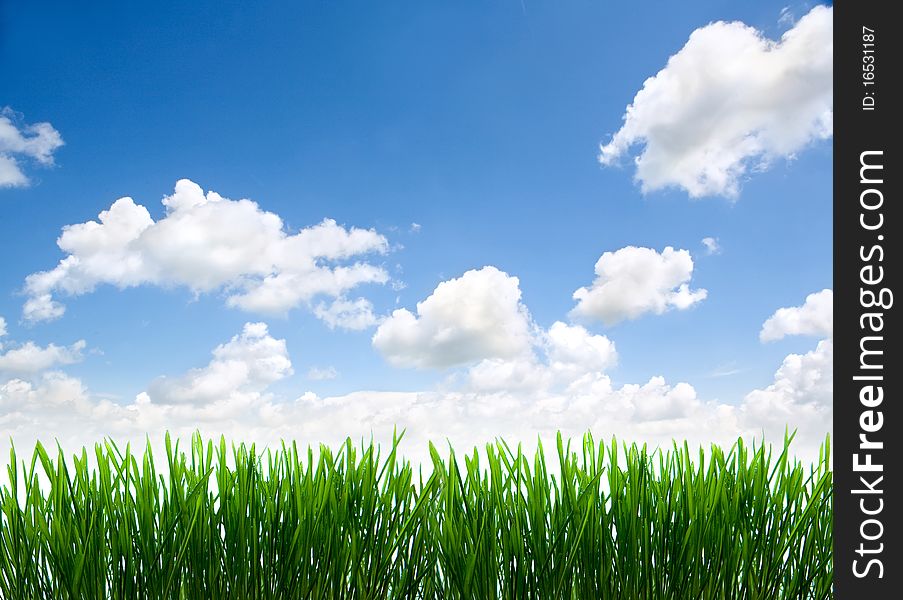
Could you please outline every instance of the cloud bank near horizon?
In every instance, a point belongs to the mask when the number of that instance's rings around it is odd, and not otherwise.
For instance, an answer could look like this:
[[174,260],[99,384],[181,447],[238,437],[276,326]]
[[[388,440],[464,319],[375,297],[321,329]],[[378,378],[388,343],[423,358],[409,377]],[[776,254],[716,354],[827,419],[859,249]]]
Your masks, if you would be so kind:
[[[120,403],[94,396],[83,382],[59,370],[66,360],[48,361],[42,369],[23,369],[0,384],[0,425],[17,440],[47,439],[50,434],[74,446],[94,442],[104,436],[141,441],[145,435],[162,439],[164,430],[185,437],[194,431],[271,444],[282,438],[338,444],[346,437],[388,441],[395,427],[408,430],[407,448],[423,459],[427,441],[450,440],[467,448],[499,438],[530,443],[538,436],[548,439],[558,431],[576,437],[590,429],[595,435],[667,445],[675,438],[703,445],[714,442],[729,444],[741,437],[781,441],[786,427],[799,427],[796,450],[800,457],[812,458],[832,425],[832,338],[823,338],[811,352],[787,355],[768,385],[751,391],[736,403],[702,399],[689,382],[669,382],[659,375],[639,383],[614,384],[607,371],[621,359],[612,340],[577,325],[558,321],[545,330],[530,320],[521,298],[518,279],[491,266],[439,284],[429,298],[449,299],[462,290],[455,286],[482,285],[485,293],[467,296],[478,306],[467,307],[473,313],[460,315],[425,309],[413,323],[431,334],[403,338],[427,342],[452,319],[467,319],[501,310],[524,323],[467,340],[468,359],[436,386],[418,391],[359,391],[323,397],[308,391],[293,399],[279,396],[269,388],[294,371],[285,339],[273,339],[265,323],[247,323],[240,333],[213,349],[210,363],[179,375],[154,379],[132,402]],[[424,365],[445,365],[450,354],[447,345],[426,343],[417,347]],[[794,334],[818,336],[829,328],[823,321],[818,326]],[[507,345],[498,341],[508,335]]]

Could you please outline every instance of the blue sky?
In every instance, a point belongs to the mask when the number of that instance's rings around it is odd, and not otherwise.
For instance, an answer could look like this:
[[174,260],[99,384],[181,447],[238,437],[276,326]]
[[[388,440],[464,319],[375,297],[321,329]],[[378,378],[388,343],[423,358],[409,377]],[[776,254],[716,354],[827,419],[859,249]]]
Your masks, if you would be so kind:
[[[751,390],[769,387],[787,354],[811,352],[817,341],[809,334],[760,343],[761,324],[780,307],[801,306],[809,294],[831,287],[831,138],[823,134],[773,157],[765,169],[749,163],[738,194],[712,194],[697,198],[679,185],[643,192],[632,162],[638,148],[610,167],[599,164],[599,150],[622,126],[625,108],[696,30],[714,21],[740,21],[776,40],[810,9],[771,2],[608,3],[581,1],[513,2],[319,2],[250,4],[180,3],[82,5],[6,2],[0,10],[0,104],[18,127],[48,121],[66,143],[54,151],[52,167],[19,158],[30,184],[0,189],[0,315],[7,321],[7,350],[30,340],[39,346],[87,341],[79,359],[60,368],[96,396],[127,404],[161,374],[173,377],[208,364],[211,350],[240,332],[245,322],[267,322],[271,337],[285,341],[295,374],[271,381],[265,393],[290,400],[309,390],[324,398],[362,390],[410,392],[440,388],[469,364],[431,370],[395,366],[371,342],[378,325],[359,330],[330,329],[304,305],[278,316],[226,307],[224,288],[198,295],[181,285],[143,285],[123,290],[101,282],[92,293],[62,298],[67,311],[60,319],[33,323],[21,318],[26,276],[53,268],[65,255],[55,243],[63,226],[93,220],[119,197],[130,196],[157,220],[165,217],[161,200],[182,177],[233,200],[248,198],[281,217],[290,234],[330,217],[348,228],[372,229],[387,240],[389,251],[367,259],[385,270],[396,284],[362,284],[348,296],[369,299],[379,319],[402,307],[411,311],[441,283],[488,264],[518,279],[522,302],[540,330],[569,319],[575,289],[593,284],[593,266],[602,254],[629,246],[686,249],[693,258],[691,289],[705,289],[708,297],[685,310],[674,309],[618,322],[580,321],[587,331],[615,342],[619,360],[607,373],[615,387],[661,375],[668,383],[689,382],[702,401],[738,404]],[[334,368],[339,376],[315,382],[306,377],[309,367]],[[708,254],[701,240],[716,237],[720,251]]]

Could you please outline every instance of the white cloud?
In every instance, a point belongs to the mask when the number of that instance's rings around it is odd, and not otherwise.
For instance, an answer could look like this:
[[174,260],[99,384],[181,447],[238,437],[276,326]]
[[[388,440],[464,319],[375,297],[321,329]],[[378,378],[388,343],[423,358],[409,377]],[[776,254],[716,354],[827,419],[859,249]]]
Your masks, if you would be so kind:
[[591,334],[582,326],[555,322],[548,330],[540,333],[534,338],[534,352],[523,353],[513,358],[487,358],[467,369],[468,389],[482,393],[518,390],[531,394],[538,390],[567,387],[588,378],[595,378],[617,363],[618,356],[614,343],[605,336]]
[[626,319],[634,319],[646,313],[661,314],[672,308],[684,310],[706,298],[708,292],[703,289],[690,290],[689,285],[694,266],[689,252],[666,247],[661,254],[650,248],[629,246],[613,252],[606,252],[600,257],[595,266],[596,279],[591,286],[578,288],[572,296],[578,302],[571,313],[573,317],[599,320],[610,325]]
[[786,426],[797,429],[801,444],[815,447],[833,427],[833,290],[826,289],[807,296],[805,303],[801,306],[778,309],[764,324],[759,337],[764,342],[780,339],[788,335],[824,336],[815,349],[804,354],[790,354],[784,359],[771,384],[762,389],[756,389],[745,396],[741,406],[742,418],[749,428],[775,432]]
[[279,215],[261,210],[252,200],[229,200],[212,191],[205,194],[197,184],[184,179],[177,182],[174,194],[163,199],[166,215],[154,222],[147,209],[127,197],[118,200],[95,221],[66,226],[56,243],[68,255],[53,269],[28,275],[24,289],[28,295],[23,311],[26,320],[37,321],[60,317],[65,308],[53,295],[61,293],[73,296],[89,293],[102,283],[124,288],[142,285],[183,286],[197,293],[225,290],[228,305],[258,313],[283,314],[320,296],[337,298],[363,283],[385,283],[389,278],[383,267],[360,261],[360,256],[388,251],[387,239],[373,230],[345,228],[328,219],[291,235],[286,231]]
[[816,446],[833,427],[833,340],[826,339],[819,342],[815,350],[802,354],[789,354],[775,374],[773,383],[765,388],[752,391],[745,398],[741,406],[741,413],[744,422],[750,430],[763,430],[770,433],[773,440],[785,426],[798,429],[801,445]]
[[[19,165],[15,159],[5,154],[0,154],[0,188],[5,187],[25,187],[30,182],[22,171]],[[2,117],[0,117],[0,125],[2,125]]]
[[[0,379],[0,427],[25,448],[36,439],[58,438],[67,449],[93,443],[104,436],[141,443],[147,435],[158,442],[166,431],[186,439],[195,429],[208,436],[224,435],[244,441],[275,445],[281,438],[299,440],[302,444],[339,443],[347,437],[388,442],[395,428],[406,429],[405,456],[427,461],[426,443],[449,441],[461,451],[501,437],[513,443],[533,444],[538,436],[548,441],[559,431],[572,439],[591,429],[595,436],[669,446],[672,439],[687,440],[690,445],[731,444],[740,436],[780,443],[786,426],[799,429],[794,453],[804,460],[813,459],[832,422],[832,341],[824,339],[813,352],[786,357],[770,383],[733,403],[702,399],[691,384],[653,376],[643,383],[615,383],[608,372],[619,361],[614,342],[581,326],[557,322],[544,331],[533,325],[521,303],[517,280],[490,267],[439,285],[431,297],[433,301],[414,318],[414,326],[437,331],[454,323],[440,308],[454,299],[487,302],[488,294],[475,293],[488,288],[508,297],[507,309],[468,309],[480,315],[520,315],[524,321],[513,330],[527,337],[509,356],[487,356],[420,391],[359,391],[323,398],[309,391],[292,400],[277,397],[269,388],[293,372],[285,341],[272,338],[264,323],[247,323],[241,333],[213,350],[209,364],[172,378],[158,378],[131,402],[121,403],[90,394],[80,380],[53,371]],[[311,368],[307,377],[317,380],[333,376],[334,368]],[[416,329],[414,340],[431,339]],[[440,357],[449,355],[445,347],[423,345],[440,349]],[[424,362],[437,363],[436,357],[423,356]]]
[[9,187],[25,187],[31,182],[23,170],[19,159],[32,160],[43,166],[53,165],[53,152],[64,144],[62,138],[50,123],[44,122],[28,125],[16,125],[16,114],[8,107],[0,110],[0,188]]
[[0,374],[11,375],[32,375],[62,365],[67,365],[80,361],[86,344],[84,340],[80,340],[69,346],[58,346],[52,343],[45,347],[40,347],[30,340],[0,354]]
[[833,341],[829,339],[819,341],[816,349],[805,354],[790,354],[784,360],[780,368],[776,371],[773,383],[763,390],[754,390],[746,398],[749,408],[758,407],[764,417],[773,409],[812,404],[822,406],[829,406],[832,400],[833,380]]
[[82,440],[81,444],[90,443],[79,436],[90,422],[86,417],[90,415],[94,406],[84,385],[77,379],[58,372],[52,371],[38,375],[34,381],[18,378],[0,381],[0,430],[4,431],[5,435],[16,436],[17,432],[22,434],[31,442],[41,438],[45,439],[48,433]]
[[711,255],[720,253],[721,249],[720,245],[718,242],[717,238],[711,237],[704,237],[701,242],[705,248],[707,254]]
[[759,335],[761,342],[775,341],[789,335],[803,335],[823,337],[831,337],[833,332],[833,290],[825,289],[819,292],[808,295],[802,306],[781,308],[765,321]]
[[7,324],[4,318],[0,316],[0,337],[3,337],[7,335]]
[[[59,372],[49,371],[0,380],[0,429],[28,445],[39,439],[48,442],[58,438],[62,444],[79,445],[90,444],[107,436],[143,444],[145,434],[161,440],[165,431],[187,436],[196,427],[212,434],[217,431],[241,437],[242,430],[259,437],[272,423],[265,417],[274,411],[273,397],[267,388],[293,373],[285,341],[272,338],[265,323],[247,323],[240,334],[213,349],[213,357],[206,367],[193,369],[177,377],[158,377],[130,403],[118,403],[104,397],[91,394],[80,380]],[[304,416],[296,415],[295,426]]]
[[644,192],[675,186],[685,189],[691,197],[718,195],[732,197],[738,195],[741,180],[749,169],[765,169],[775,158],[790,157],[814,140],[831,137],[833,125],[833,8],[817,5],[777,41],[769,40],[758,31],[740,22],[716,22],[695,30],[683,48],[669,59],[666,67],[647,80],[625,112],[623,126],[601,150],[599,158],[603,165],[612,165],[639,143],[644,147],[635,160],[636,176]]
[[577,438],[590,429],[597,438],[647,442],[651,444],[669,446],[672,439],[687,439],[691,445],[716,443],[729,444],[745,433],[736,406],[701,401],[692,385],[685,383],[670,384],[661,377],[652,377],[646,383],[615,386],[607,375],[597,372],[585,374],[572,380],[553,378],[547,364],[537,363],[530,365],[522,359],[492,359],[473,367],[464,385],[456,388],[416,392],[390,392],[364,391],[324,398],[308,393],[292,404],[280,407],[282,419],[291,421],[303,415],[302,430],[312,432],[306,439],[338,443],[346,434],[355,439],[368,438],[372,432],[381,440],[387,440],[395,427],[406,430],[406,455],[425,460],[427,440],[437,443],[449,440],[456,449],[466,450],[501,437],[514,444],[522,442],[530,446],[539,437],[550,442],[559,430],[566,437]]
[[550,368],[557,373],[564,373],[572,379],[588,373],[605,371],[617,363],[618,357],[614,343],[605,336],[591,334],[582,326],[555,322],[545,334],[545,347]]
[[20,344],[13,343],[12,349],[0,354],[0,430],[5,438],[1,443],[7,443],[10,437],[17,438],[23,436],[29,446],[38,438],[55,432],[84,441],[80,436],[89,417],[84,417],[94,408],[94,402],[80,381],[53,369],[80,361],[86,344],[82,339],[68,347],[52,344],[42,347],[29,340]]
[[212,350],[213,358],[206,367],[193,369],[178,378],[159,377],[148,386],[147,397],[151,402],[159,404],[222,405],[246,404],[260,399],[262,392],[271,384],[292,374],[292,367],[285,341],[270,337],[266,323],[246,323],[241,334]]
[[307,379],[314,381],[318,381],[329,380],[337,378],[339,374],[336,368],[332,366],[327,367],[311,367],[307,373]]
[[429,297],[417,304],[416,315],[405,308],[396,310],[379,327],[373,337],[373,346],[384,355],[391,364],[404,367],[433,367],[440,368],[469,363],[489,358],[511,358],[528,352],[531,345],[530,316],[522,303],[518,279],[488,265],[481,269],[468,271],[460,277],[440,283]]
[[461,451],[501,437],[513,443],[533,444],[538,436],[549,442],[559,430],[567,437],[578,437],[589,429],[598,437],[668,446],[674,438],[696,445],[731,444],[739,436],[780,442],[785,426],[801,428],[795,451],[803,459],[814,459],[823,436],[831,427],[831,344],[826,340],[812,353],[788,356],[768,387],[751,392],[737,405],[702,400],[688,382],[670,383],[658,375],[643,383],[614,384],[605,370],[617,360],[614,345],[605,337],[589,333],[582,327],[556,323],[538,338],[534,353],[509,359],[487,359],[467,369],[464,378],[421,391],[359,391],[325,398],[308,391],[293,401],[274,397],[268,386],[290,373],[291,365],[283,341],[271,338],[263,324],[247,324],[241,334],[215,349],[209,365],[172,379],[157,379],[133,401],[123,404],[90,394],[80,380],[54,372],[0,382],[0,429],[12,436],[20,448],[27,448],[38,438],[50,443],[57,437],[66,449],[94,443],[105,436],[143,444],[146,435],[158,443],[166,430],[184,439],[197,429],[204,435],[275,445],[281,438],[298,440],[301,444],[339,443],[347,437],[388,442],[395,427],[406,429],[405,456],[427,461],[427,440],[441,444],[447,439]]
[[375,314],[372,303],[364,298],[358,298],[352,301],[341,296],[328,305],[320,302],[314,309],[314,314],[328,325],[330,329],[337,327],[352,330],[361,330],[369,328],[377,324],[379,320]]
[[[460,392],[484,405],[480,410],[500,421],[515,414],[531,422],[530,427],[548,435],[560,428],[577,432],[580,427],[591,427],[611,435],[625,436],[649,427],[655,429],[662,427],[665,421],[686,419],[701,415],[705,409],[694,388],[687,383],[667,384],[663,377],[653,377],[644,384],[627,384],[616,388],[605,371],[616,364],[618,357],[614,343],[604,336],[591,334],[583,327],[556,322],[542,336],[538,347],[543,357],[485,360],[469,369],[466,387]],[[491,436],[488,426],[485,434]]]

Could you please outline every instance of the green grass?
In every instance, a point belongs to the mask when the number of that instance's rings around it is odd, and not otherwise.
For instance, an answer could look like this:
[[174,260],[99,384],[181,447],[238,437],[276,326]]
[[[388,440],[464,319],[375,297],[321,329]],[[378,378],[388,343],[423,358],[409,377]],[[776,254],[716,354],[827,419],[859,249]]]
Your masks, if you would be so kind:
[[336,452],[322,446],[317,453],[286,444],[274,451],[202,441],[197,435],[185,453],[166,439],[165,469],[148,447],[141,456],[107,441],[68,460],[61,449],[51,455],[39,444],[27,463],[11,451],[7,482],[0,490],[0,597],[11,600],[97,598],[330,599],[434,598],[449,599],[756,599],[832,597],[833,488],[827,441],[819,463],[807,467],[788,459],[787,439],[780,454],[738,443],[726,452],[718,447],[692,454],[686,445],[652,453],[644,447],[596,443],[588,434],[576,448],[558,437],[556,458],[548,459],[541,446],[532,458],[500,442],[461,458],[430,446],[432,466],[416,471],[397,453],[397,441],[383,457],[373,445],[357,447],[350,440]]

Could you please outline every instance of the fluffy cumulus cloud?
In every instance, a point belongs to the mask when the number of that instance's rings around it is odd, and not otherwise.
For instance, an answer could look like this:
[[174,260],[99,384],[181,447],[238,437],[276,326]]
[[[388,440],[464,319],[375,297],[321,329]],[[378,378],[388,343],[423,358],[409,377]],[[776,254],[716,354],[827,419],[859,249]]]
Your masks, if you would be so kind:
[[468,389],[481,392],[545,390],[555,388],[566,388],[584,379],[599,376],[617,363],[618,356],[614,343],[605,336],[592,334],[581,326],[556,322],[546,331],[540,331],[533,339],[533,347],[531,351],[512,358],[487,358],[470,367],[467,372]]
[[674,186],[686,190],[691,197],[718,195],[736,197],[743,177],[751,169],[764,169],[776,158],[792,156],[812,141],[831,137],[833,124],[833,8],[817,5],[778,40],[770,40],[757,30],[739,22],[715,22],[693,32],[684,47],[669,59],[665,67],[646,81],[625,112],[622,126],[607,144],[602,145],[599,159],[604,166],[615,163],[638,145],[643,149],[635,156],[636,176],[644,192]]
[[832,430],[833,416],[833,340],[826,339],[819,342],[815,349],[804,354],[789,354],[775,374],[773,383],[764,388],[752,391],[745,397],[741,407],[742,418],[751,429],[758,428],[762,431],[772,432],[772,438],[784,427],[797,428],[801,445],[814,447]]
[[763,325],[759,339],[764,342],[780,339],[789,335],[803,335],[823,337],[815,349],[804,354],[789,354],[775,374],[773,382],[765,388],[755,390],[746,395],[741,407],[743,417],[746,422],[765,431],[774,430],[783,426],[798,427],[802,445],[816,446],[825,433],[831,431],[833,415],[833,292],[829,288],[809,295],[803,305],[778,309]]
[[23,170],[23,161],[32,161],[40,165],[49,166],[54,164],[53,154],[63,143],[61,135],[50,123],[44,122],[27,125],[21,122],[9,107],[0,110],[0,188],[11,187],[24,187],[30,184],[30,180]]
[[522,304],[518,278],[509,275],[490,265],[481,269],[468,271],[460,277],[440,283],[429,297],[416,305],[416,314],[404,308],[396,310],[378,328],[372,340],[373,345],[392,365],[406,367],[428,367],[443,368],[491,358],[509,358],[524,354],[531,346],[530,318],[526,307]]
[[262,392],[271,384],[292,374],[292,367],[285,341],[270,337],[266,323],[246,323],[241,333],[213,350],[213,358],[206,367],[193,369],[178,378],[160,377],[151,383],[144,397],[148,401],[164,405],[211,405],[232,406],[249,403],[259,399]]
[[580,287],[572,296],[578,302],[571,314],[575,318],[597,320],[609,325],[628,319],[634,319],[646,313],[661,314],[670,309],[684,310],[705,299],[708,292],[704,289],[690,290],[689,283],[693,272],[694,264],[689,252],[667,247],[660,253],[650,248],[629,246],[613,252],[606,252],[600,257],[595,266],[596,280],[588,287]]
[[602,372],[615,365],[618,357],[614,343],[605,336],[590,334],[584,327],[577,325],[570,325],[560,322],[555,322],[544,335],[543,344],[549,359],[549,364],[553,371],[566,373],[572,376],[593,372]]
[[765,321],[759,335],[761,341],[766,342],[778,340],[790,335],[802,335],[822,337],[831,337],[833,332],[833,290],[825,289],[819,292],[808,295],[803,305],[799,306],[781,308]]
[[85,425],[85,415],[89,415],[96,406],[84,385],[77,379],[60,372],[59,368],[81,361],[86,343],[82,339],[68,346],[52,344],[41,346],[32,341],[22,343],[8,342],[4,319],[0,317],[0,337],[4,338],[0,343],[0,430],[7,439],[21,437],[27,446],[46,433],[58,431],[67,436],[75,436],[84,443],[88,441],[78,437]]
[[[615,385],[607,371],[617,363],[618,357],[614,343],[605,336],[590,333],[582,326],[556,322],[538,337],[534,351],[529,356],[512,359],[487,359],[469,368],[464,384],[458,390],[419,396],[419,402],[429,401],[436,406],[450,405],[436,411],[447,414],[457,404],[457,410],[465,413],[465,424],[459,427],[452,425],[458,438],[472,444],[481,437],[493,439],[493,429],[505,432],[513,439],[528,440],[537,434],[547,438],[560,430],[577,436],[588,428],[601,435],[666,443],[674,436],[683,437],[699,423],[718,424],[716,429],[707,429],[722,441],[728,441],[740,431],[737,416],[730,408],[701,401],[692,385],[682,382],[670,385],[663,377],[653,376],[646,383]],[[441,421],[430,426],[437,432],[443,427]]]
[[49,371],[30,378],[0,378],[0,431],[18,441],[20,447],[30,448],[36,439],[52,442],[55,435],[64,440],[76,441],[80,444],[92,444],[85,434],[90,435],[96,433],[96,426],[91,420],[100,411],[102,402],[95,401],[80,380],[57,371]]
[[377,324],[379,320],[374,311],[373,303],[364,298],[358,298],[352,301],[341,296],[328,304],[320,302],[314,309],[314,314],[319,318],[332,330],[337,327],[352,330],[360,330],[367,329]]
[[80,361],[86,344],[84,340],[80,340],[69,346],[58,346],[52,343],[43,348],[31,341],[8,349],[0,353],[0,375],[28,375],[38,373],[58,366],[71,364]]
[[[293,234],[287,232],[280,217],[262,209],[251,200],[229,200],[212,191],[206,193],[195,183],[184,179],[177,182],[174,193],[164,198],[165,216],[155,222],[146,208],[127,197],[117,200],[94,221],[66,226],[57,242],[66,255],[55,268],[27,276],[25,287],[27,298],[22,314],[29,321],[49,320],[63,315],[64,307],[56,297],[61,294],[75,296],[92,292],[98,285],[107,284],[123,288],[145,285],[184,286],[197,294],[225,290],[228,305],[248,311],[269,314],[283,314],[293,308],[309,304],[318,297],[342,298],[360,283],[385,283],[390,277],[381,266],[367,262],[363,257],[388,251],[387,239],[373,230],[344,227],[329,219]],[[354,327],[361,324],[360,316],[348,320]],[[340,326],[347,322],[339,316],[334,324]]]

